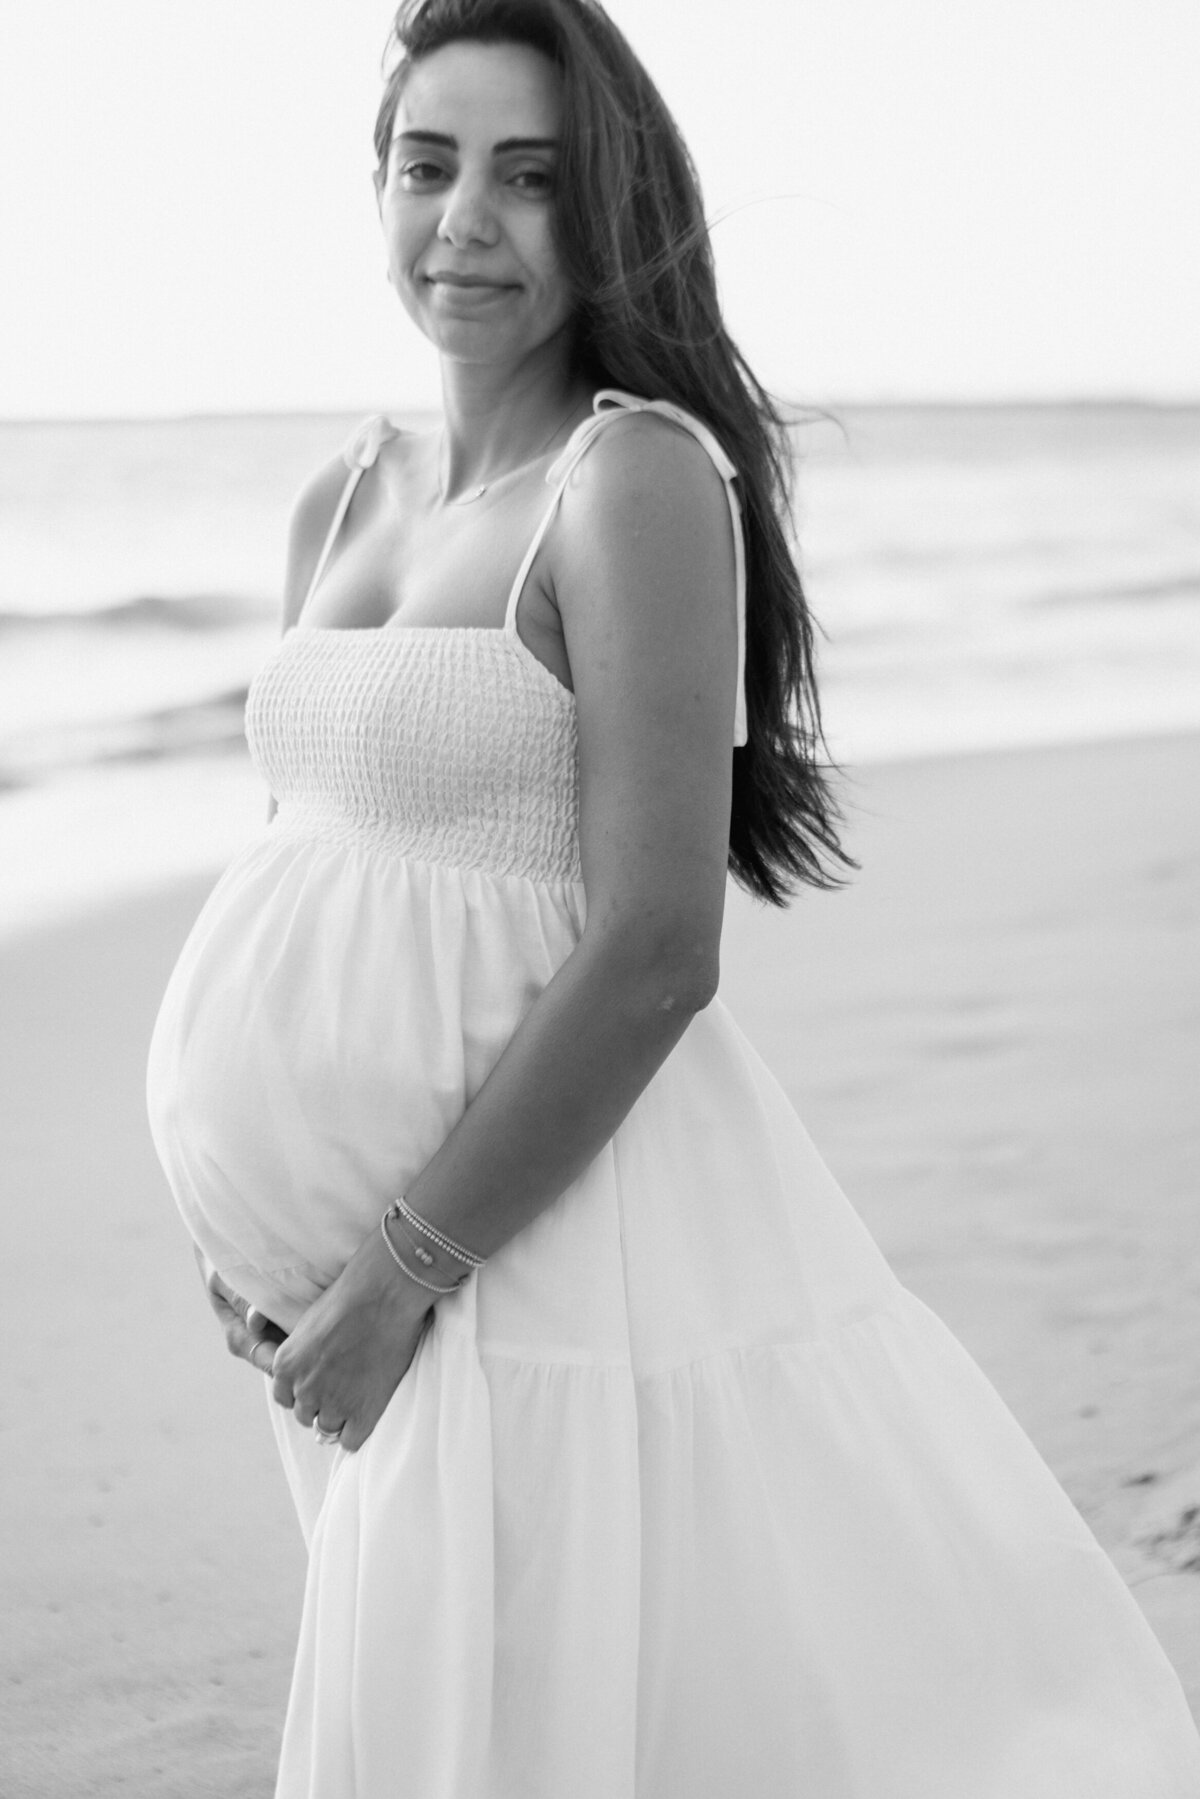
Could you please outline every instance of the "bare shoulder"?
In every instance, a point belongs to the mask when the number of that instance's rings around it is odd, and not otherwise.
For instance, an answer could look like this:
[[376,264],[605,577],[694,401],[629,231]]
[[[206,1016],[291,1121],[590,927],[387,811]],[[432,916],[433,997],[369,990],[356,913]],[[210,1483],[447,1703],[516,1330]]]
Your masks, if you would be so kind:
[[339,454],[322,465],[304,484],[294,501],[289,521],[283,616],[284,630],[295,623],[302,606],[325,539],[349,474],[345,461]]
[[331,521],[333,513],[350,472],[342,456],[338,455],[330,459],[311,475],[300,490],[293,504],[289,529],[290,536],[304,542],[323,537]]
[[622,413],[601,431],[571,475],[564,497],[553,571],[559,602],[569,601],[569,588],[582,582],[593,605],[598,583],[634,598],[648,586],[667,597],[672,589],[689,596],[692,609],[703,602],[697,589],[707,590],[715,607],[726,606],[734,577],[734,553],[724,481],[707,450],[687,429],[653,411]]
[[583,457],[571,477],[570,490],[586,496],[587,505],[569,509],[583,530],[594,511],[648,504],[670,513],[677,510],[692,516],[711,510],[718,520],[723,516],[723,481],[706,449],[689,430],[656,412],[648,410],[616,414]]

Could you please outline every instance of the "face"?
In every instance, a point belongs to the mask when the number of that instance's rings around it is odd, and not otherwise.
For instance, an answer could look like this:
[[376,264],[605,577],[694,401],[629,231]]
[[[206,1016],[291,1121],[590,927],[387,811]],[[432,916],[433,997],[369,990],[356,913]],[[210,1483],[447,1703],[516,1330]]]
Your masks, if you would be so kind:
[[525,45],[463,42],[448,45],[415,63],[407,76],[394,121],[388,161],[379,184],[379,207],[388,254],[389,276],[411,318],[446,358],[468,362],[509,362],[521,359],[563,334],[573,311],[572,296],[554,244],[554,204],[561,103],[559,74],[547,58]]

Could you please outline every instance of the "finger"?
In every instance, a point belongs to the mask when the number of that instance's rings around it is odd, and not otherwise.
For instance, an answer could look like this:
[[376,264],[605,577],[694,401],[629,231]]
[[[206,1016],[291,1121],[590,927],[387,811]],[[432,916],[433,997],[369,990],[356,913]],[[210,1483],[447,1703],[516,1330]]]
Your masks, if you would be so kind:
[[215,1267],[209,1264],[209,1270],[205,1283],[210,1295],[223,1301],[227,1304],[231,1304],[236,1297],[234,1292],[223,1279]]
[[306,1428],[311,1427],[315,1420],[318,1411],[309,1400],[296,1398],[294,1404],[293,1411],[296,1422]]
[[230,1313],[224,1322],[226,1345],[231,1355],[251,1362],[264,1373],[273,1365],[274,1346],[268,1346],[270,1354],[260,1354],[264,1347],[262,1340],[248,1333],[238,1317]]
[[234,1353],[240,1353],[240,1343],[245,1331],[244,1323],[239,1313],[226,1301],[215,1296],[210,1296],[214,1313],[225,1332]]
[[275,1371],[273,1375],[272,1398],[276,1403],[291,1410],[295,1402],[295,1398],[291,1384],[285,1375]]
[[238,1317],[244,1335],[252,1341],[264,1342],[270,1345],[273,1350],[278,1348],[286,1339],[286,1333],[255,1306],[248,1304],[244,1319]]
[[371,1433],[374,1424],[366,1425],[358,1421],[349,1420],[344,1424],[338,1440],[339,1447],[350,1453],[355,1453],[361,1448]]
[[217,1317],[226,1325],[233,1322],[244,1323],[250,1308],[247,1301],[232,1290],[214,1270],[206,1285],[209,1298]]
[[273,1350],[279,1348],[287,1339],[288,1333],[258,1308],[250,1304],[247,1309],[244,1324],[245,1331],[250,1337],[270,1344]]
[[244,1334],[242,1340],[243,1346],[241,1352],[256,1370],[265,1375],[272,1375],[275,1355],[275,1346],[265,1339]]

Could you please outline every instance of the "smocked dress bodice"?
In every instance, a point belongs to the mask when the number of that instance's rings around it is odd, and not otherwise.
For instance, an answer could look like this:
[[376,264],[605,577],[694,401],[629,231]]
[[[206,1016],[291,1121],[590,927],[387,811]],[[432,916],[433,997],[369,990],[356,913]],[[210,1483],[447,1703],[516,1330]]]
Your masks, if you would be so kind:
[[513,629],[449,628],[312,629],[301,626],[289,632],[250,690],[245,726],[252,753],[279,805],[275,831],[330,842],[354,840],[381,853],[553,883],[579,880],[577,754],[573,695],[525,647]]

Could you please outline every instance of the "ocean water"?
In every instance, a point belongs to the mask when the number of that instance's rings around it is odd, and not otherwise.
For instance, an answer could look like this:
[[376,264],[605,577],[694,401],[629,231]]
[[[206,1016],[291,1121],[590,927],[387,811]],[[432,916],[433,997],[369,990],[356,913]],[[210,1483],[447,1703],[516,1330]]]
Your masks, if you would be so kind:
[[[1092,406],[847,408],[797,429],[797,541],[810,601],[820,626],[819,663],[830,749],[844,764],[1200,727],[1200,408]],[[0,425],[0,928],[13,928],[228,858],[260,823],[264,798],[241,741],[245,685],[275,639],[287,512],[300,482],[348,436],[353,415]]]

